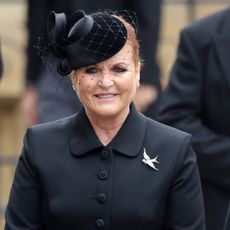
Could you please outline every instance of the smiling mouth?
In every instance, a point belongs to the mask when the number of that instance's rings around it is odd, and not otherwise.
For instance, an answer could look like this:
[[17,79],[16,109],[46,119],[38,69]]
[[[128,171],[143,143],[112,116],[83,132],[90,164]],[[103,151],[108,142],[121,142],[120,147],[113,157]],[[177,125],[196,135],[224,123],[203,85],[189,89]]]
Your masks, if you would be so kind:
[[115,94],[98,94],[100,95],[95,95],[97,98],[102,99],[109,99],[114,97],[115,96],[117,95]]

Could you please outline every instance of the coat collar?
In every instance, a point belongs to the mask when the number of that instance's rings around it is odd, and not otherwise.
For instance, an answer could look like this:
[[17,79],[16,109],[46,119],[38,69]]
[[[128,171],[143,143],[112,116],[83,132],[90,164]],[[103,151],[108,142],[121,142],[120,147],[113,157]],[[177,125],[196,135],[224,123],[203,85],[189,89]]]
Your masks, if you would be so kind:
[[229,57],[230,51],[230,47],[229,43],[230,39],[230,9],[225,10],[225,14],[223,19],[220,23],[220,25],[219,30],[217,34],[214,38],[214,46],[216,50],[217,56],[218,58],[225,77],[228,85],[230,89],[230,62]]
[[[137,155],[142,147],[145,134],[147,120],[145,116],[140,113],[136,111],[135,106],[131,103],[130,112],[128,116],[123,125],[114,138],[106,147],[111,148],[124,155],[129,157],[133,157]],[[70,136],[70,145],[71,151],[74,156],[79,156],[84,155],[89,152],[95,149],[104,147],[95,133],[85,113],[83,108],[81,111],[75,118],[72,122]]]

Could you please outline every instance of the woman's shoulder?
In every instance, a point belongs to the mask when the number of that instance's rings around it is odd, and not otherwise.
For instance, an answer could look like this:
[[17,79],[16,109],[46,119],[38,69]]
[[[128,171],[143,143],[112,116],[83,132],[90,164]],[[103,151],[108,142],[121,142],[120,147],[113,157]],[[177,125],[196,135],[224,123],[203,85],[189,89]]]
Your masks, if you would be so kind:
[[74,114],[63,118],[61,118],[57,120],[52,121],[39,124],[31,126],[31,129],[36,130],[41,130],[45,129],[54,128],[61,126],[65,126],[69,124],[73,120],[77,117],[78,114]]
[[27,130],[34,136],[39,137],[39,136],[43,137],[50,136],[48,137],[55,135],[55,136],[59,134],[59,135],[69,131],[69,128],[74,120],[76,119],[77,115],[78,114],[76,114],[66,117],[53,121],[40,124],[32,126]]
[[144,146],[149,152],[153,152],[159,156],[159,160],[161,163],[161,167],[165,172],[176,171],[184,165],[185,159],[190,158],[195,162],[195,155],[192,149],[192,136],[187,133],[177,129],[158,122],[150,119],[148,119]]
[[34,159],[38,168],[42,167],[44,161],[50,161],[55,159],[62,158],[63,152],[67,152],[69,149],[69,138],[72,124],[76,118],[78,114],[74,114],[74,115],[67,117],[54,121],[41,124],[32,126],[33,127],[28,128],[24,138],[24,146],[27,150],[25,151],[29,158]]
[[164,156],[166,153],[166,157],[170,152],[170,155],[175,156],[181,153],[181,150],[186,152],[191,146],[192,144],[192,136],[189,134],[185,132],[180,130],[161,123],[157,121],[149,119],[148,118],[147,124],[145,140],[145,143],[153,149],[157,150],[157,151],[162,153]]
[[175,142],[176,140],[181,141],[179,140],[183,140],[186,138],[191,138],[191,136],[190,134],[183,131],[167,125],[159,122],[158,121],[147,118],[147,135],[153,135],[159,139],[168,140],[166,141],[171,141]]

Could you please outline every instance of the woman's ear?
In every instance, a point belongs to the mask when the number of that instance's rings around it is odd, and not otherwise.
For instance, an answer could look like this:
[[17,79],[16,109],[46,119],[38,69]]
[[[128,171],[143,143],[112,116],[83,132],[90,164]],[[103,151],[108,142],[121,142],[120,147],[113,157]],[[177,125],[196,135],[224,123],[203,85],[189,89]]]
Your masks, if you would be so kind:
[[139,61],[136,66],[136,79],[138,83],[140,80],[141,64]]
[[72,85],[76,87],[77,85],[78,78],[77,75],[77,71],[75,70],[74,69],[71,73],[71,79]]

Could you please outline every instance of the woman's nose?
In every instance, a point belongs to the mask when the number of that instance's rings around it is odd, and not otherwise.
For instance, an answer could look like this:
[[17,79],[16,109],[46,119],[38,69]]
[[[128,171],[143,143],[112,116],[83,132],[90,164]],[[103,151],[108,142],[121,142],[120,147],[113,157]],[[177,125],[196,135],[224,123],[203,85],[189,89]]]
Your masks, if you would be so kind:
[[101,79],[99,81],[99,85],[102,87],[109,87],[113,85],[114,84],[113,77],[107,72],[103,72],[102,75]]

